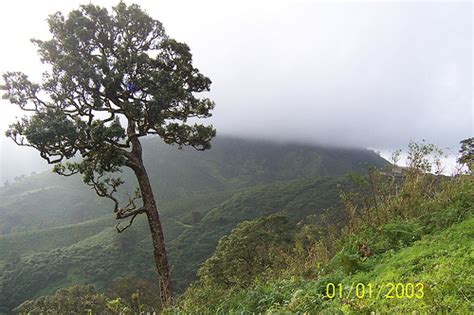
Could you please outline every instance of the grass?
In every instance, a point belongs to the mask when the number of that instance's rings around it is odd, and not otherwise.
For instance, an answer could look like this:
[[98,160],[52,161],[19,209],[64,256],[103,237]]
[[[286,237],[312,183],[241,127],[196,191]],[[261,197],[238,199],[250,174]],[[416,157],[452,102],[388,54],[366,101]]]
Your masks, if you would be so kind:
[[366,299],[362,300],[354,299],[346,303],[352,311],[357,310],[363,313],[372,312],[399,312],[406,313],[415,311],[424,313],[451,312],[465,313],[474,311],[472,300],[474,296],[474,275],[471,270],[474,265],[474,219],[470,218],[460,223],[455,225],[438,234],[427,235],[412,245],[397,252],[387,252],[381,257],[379,262],[370,271],[359,272],[352,276],[341,279],[347,289],[353,283],[371,283],[375,288],[383,287],[386,293],[386,283],[422,283],[424,287],[424,293],[422,299],[412,298],[392,298]]
[[[474,280],[472,269],[474,262],[474,219],[470,218],[439,233],[427,235],[410,246],[396,252],[390,251],[375,258],[370,270],[358,272],[349,276],[336,272],[314,280],[306,280],[295,277],[289,277],[275,281],[265,282],[256,281],[255,285],[247,290],[241,290],[209,293],[216,294],[214,304],[185,306],[185,312],[274,313],[285,313],[310,312],[360,314],[375,313],[470,313],[474,311],[472,300],[474,296],[473,288]],[[346,298],[351,284],[364,283],[367,289],[369,282],[375,289],[390,283],[424,283],[424,294],[422,298],[385,298],[382,293],[380,298],[376,299],[376,292],[368,299],[368,292],[363,299],[356,298],[353,291],[348,299]],[[327,299],[326,294],[326,287],[328,283],[343,284],[343,298]]]
[[[331,225],[300,225],[302,230],[294,235],[294,249],[289,251],[282,250],[280,256],[284,257],[278,266],[279,270],[269,270],[255,276],[253,281],[244,285],[237,281],[233,286],[226,285],[226,269],[214,271],[201,268],[199,280],[189,287],[182,297],[177,310],[187,312],[272,313],[276,312],[345,313],[473,313],[474,277],[472,270],[474,263],[474,178],[468,175],[446,179],[437,186],[431,185],[438,179],[428,174],[421,179],[415,172],[413,176],[407,177],[397,194],[383,195],[382,185],[377,186],[376,196],[381,200],[356,212],[357,204],[349,202],[360,196],[354,193],[344,203],[349,218],[340,232],[333,235]],[[338,292],[335,297],[327,296],[326,289],[331,282]],[[406,287],[411,288],[412,293],[405,294]],[[217,253],[207,261],[215,261]],[[363,195],[362,202],[371,201]],[[255,250],[252,246],[248,246],[247,251]],[[367,291],[361,293],[362,285]],[[237,233],[235,228],[231,235]]]

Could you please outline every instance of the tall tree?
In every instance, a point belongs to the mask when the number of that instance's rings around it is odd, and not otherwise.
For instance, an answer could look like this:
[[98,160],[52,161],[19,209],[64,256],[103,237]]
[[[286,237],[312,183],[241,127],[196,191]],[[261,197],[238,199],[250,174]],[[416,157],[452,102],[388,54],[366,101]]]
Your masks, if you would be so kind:
[[474,137],[473,137],[462,140],[460,143],[461,143],[461,148],[459,151],[460,155],[458,159],[459,163],[467,166],[469,172],[473,173],[474,171]]
[[[109,13],[105,8],[89,4],[73,11],[66,17],[59,12],[50,16],[48,20],[52,38],[46,41],[32,40],[37,46],[42,62],[48,64],[50,70],[44,73],[42,82],[38,84],[31,82],[25,74],[18,72],[8,72],[3,75],[5,83],[1,88],[7,92],[2,96],[31,114],[12,125],[5,134],[19,145],[34,147],[47,162],[54,165],[54,171],[61,175],[69,176],[77,173],[81,174],[84,182],[93,188],[99,196],[108,198],[113,202],[116,220],[129,219],[129,224],[122,228],[117,222],[117,231],[121,232],[131,225],[137,215],[146,214],[153,242],[155,263],[160,277],[160,292],[162,305],[166,307],[174,303],[169,267],[160,218],[148,175],[142,159],[142,149],[140,138],[151,134],[160,136],[166,143],[193,147],[199,150],[209,149],[211,140],[215,135],[214,127],[196,123],[196,118],[210,118],[214,104],[210,99],[196,96],[200,92],[209,91],[211,81],[192,66],[192,57],[189,47],[168,37],[161,23],[153,19],[137,5],[126,6],[122,1]],[[133,196],[124,201],[117,197],[117,189],[124,183],[119,173],[124,166],[133,170],[138,182],[137,190]],[[187,121],[194,117],[192,124]]]

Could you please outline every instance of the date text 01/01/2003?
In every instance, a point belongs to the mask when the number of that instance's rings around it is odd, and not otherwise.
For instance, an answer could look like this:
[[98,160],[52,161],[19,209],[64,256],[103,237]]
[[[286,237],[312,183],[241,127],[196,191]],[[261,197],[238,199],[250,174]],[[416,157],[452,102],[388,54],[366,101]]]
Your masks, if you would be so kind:
[[345,287],[342,283],[334,284],[336,283],[327,283],[326,288],[325,296],[331,299],[335,298],[346,299],[354,298],[365,299],[370,299],[374,298],[378,299],[382,298],[389,299],[422,299],[424,296],[424,291],[425,287],[423,283],[393,283],[391,282],[375,285],[371,283],[366,284],[362,283],[353,283],[349,286]]

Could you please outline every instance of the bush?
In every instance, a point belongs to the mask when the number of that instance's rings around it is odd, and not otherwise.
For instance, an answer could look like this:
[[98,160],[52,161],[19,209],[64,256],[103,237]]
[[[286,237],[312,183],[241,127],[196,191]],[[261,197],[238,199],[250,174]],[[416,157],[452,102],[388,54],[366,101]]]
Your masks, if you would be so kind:
[[385,224],[382,228],[382,236],[386,241],[389,247],[388,249],[396,249],[407,246],[413,242],[420,239],[422,234],[423,234],[423,230],[419,223],[410,221],[405,222],[397,221],[391,223]]
[[58,290],[55,294],[41,297],[35,300],[27,300],[13,310],[15,313],[24,314],[82,314],[91,311],[95,314],[111,314],[110,310],[107,307],[107,297],[103,294],[96,291],[95,287],[91,285],[77,285],[72,287]]
[[227,236],[221,238],[215,252],[203,265],[199,271],[198,274],[204,284],[218,287],[221,286],[225,288],[240,287],[245,288],[257,277],[266,277],[266,273],[270,271],[274,273],[285,267],[282,253],[289,251],[293,242],[294,232],[295,227],[286,216],[279,214],[275,214],[252,221],[248,221],[241,223]]

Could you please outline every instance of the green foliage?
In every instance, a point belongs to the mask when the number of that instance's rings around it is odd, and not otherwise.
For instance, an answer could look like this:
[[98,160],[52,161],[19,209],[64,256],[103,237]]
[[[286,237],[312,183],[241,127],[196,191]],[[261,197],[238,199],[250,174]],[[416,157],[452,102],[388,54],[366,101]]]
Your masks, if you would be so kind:
[[[144,162],[149,171],[149,176],[158,200],[165,205],[178,200],[189,200],[195,198],[207,198],[212,194],[230,190],[241,189],[283,181],[327,175],[335,176],[350,171],[362,171],[364,163],[372,163],[383,167],[385,162],[370,151],[349,150],[341,152],[318,147],[287,145],[283,145],[222,137],[217,137],[213,142],[213,150],[200,152],[185,149],[180,151],[173,147],[164,144],[156,138],[147,138],[143,140]],[[93,219],[109,213],[108,201],[96,197],[94,192],[84,185],[75,177],[59,177],[46,172],[24,178],[21,182],[11,183],[9,187],[0,187],[0,232],[25,232],[71,224]],[[136,182],[131,172],[124,171],[121,175],[125,183],[117,196],[124,201],[127,197],[124,191],[133,191]],[[319,193],[315,191],[315,197],[308,194],[307,201],[301,200],[299,207],[321,195],[321,202],[325,199],[338,199],[337,192],[332,192],[330,198],[322,186]],[[287,163],[293,156],[299,156],[298,163]],[[332,156],[338,157],[335,161],[330,160]],[[189,208],[195,202],[189,202]]]
[[344,180],[329,178],[316,178],[283,182],[247,190],[236,193],[230,198],[215,207],[210,208],[199,224],[190,229],[185,229],[180,236],[170,243],[170,248],[176,255],[171,256],[171,260],[175,267],[175,273],[181,275],[182,282],[177,282],[177,287],[183,289],[195,276],[195,272],[199,267],[212,253],[216,247],[219,239],[227,234],[241,222],[283,211],[293,220],[300,220],[311,214],[317,216],[323,213],[325,208],[335,205],[332,217],[336,220],[341,217],[340,206],[337,201],[337,185]]
[[[375,312],[426,312],[430,313],[445,312],[469,313],[473,311],[471,302],[474,297],[472,286],[474,279],[471,273],[474,232],[474,178],[470,175],[462,175],[450,178],[432,175],[428,171],[436,170],[439,152],[434,146],[422,144],[412,144],[410,157],[412,167],[403,170],[385,171],[370,170],[366,177],[352,176],[355,181],[354,186],[345,186],[342,195],[346,211],[345,223],[339,233],[333,231],[337,225],[326,225],[326,229],[307,221],[294,236],[292,254],[282,260],[285,270],[262,280],[257,279],[243,288],[234,287],[226,288],[221,285],[206,286],[203,276],[185,292],[181,300],[179,310],[194,312],[255,312],[259,313],[290,312],[364,313]],[[376,287],[388,283],[412,283],[421,282],[427,287],[424,299],[358,299],[354,297],[330,299],[324,296],[327,283],[342,284],[346,295],[352,284],[359,282]],[[295,268],[297,261],[305,271]]]
[[472,137],[461,141],[461,148],[459,152],[460,156],[458,160],[459,163],[462,164],[466,165],[471,173],[474,172],[474,137]]
[[86,314],[90,312],[94,314],[112,314],[108,311],[107,302],[107,298],[104,294],[100,293],[91,285],[77,285],[75,286],[57,291],[54,295],[46,296],[41,297],[35,300],[29,300],[24,302],[13,310],[15,313],[22,314]]
[[[81,6],[66,17],[59,11],[48,18],[49,28],[52,38],[46,41],[34,40],[42,62],[48,65],[41,84],[32,83],[22,72],[8,72],[3,75],[5,83],[0,88],[6,91],[3,97],[23,110],[33,113],[11,125],[6,134],[18,145],[31,147],[39,151],[41,157],[54,166],[53,171],[60,175],[69,176],[81,173],[83,182],[94,189],[97,195],[113,201],[116,220],[131,218],[129,224],[123,228],[116,226],[117,232],[122,232],[131,225],[137,215],[146,213],[152,227],[151,233],[155,250],[160,252],[154,257],[160,277],[162,303],[173,304],[170,275],[162,228],[149,178],[143,163],[142,147],[139,138],[149,135],[157,135],[167,144],[175,144],[179,147],[190,146],[202,151],[210,148],[210,141],[217,134],[212,125],[208,126],[198,123],[188,124],[188,119],[209,118],[215,105],[209,98],[198,98],[198,93],[210,91],[211,81],[192,66],[192,57],[189,47],[168,37],[161,23],[153,19],[136,4],[128,6],[120,1],[111,14],[104,8],[90,4]],[[132,169],[139,184],[133,196],[119,200],[116,193],[124,181],[118,174],[124,166]]]
[[433,144],[426,143],[424,139],[422,143],[411,142],[408,146],[408,164],[412,171],[423,172],[432,172],[434,168],[434,173],[438,175],[442,172],[440,159],[443,155],[443,152]]
[[[211,81],[192,66],[192,57],[188,45],[175,41],[167,36],[161,23],[153,19],[136,5],[130,5],[120,2],[110,13],[104,8],[90,4],[73,11],[66,17],[58,11],[49,17],[48,22],[52,38],[46,41],[35,40],[42,62],[51,65],[51,71],[45,74],[42,84],[31,83],[25,74],[18,72],[9,72],[4,75],[6,93],[4,97],[24,110],[34,111],[32,118],[26,118],[11,126],[7,135],[20,145],[29,145],[41,152],[41,156],[51,163],[56,163],[80,153],[84,159],[80,164],[72,163],[65,166],[73,173],[81,165],[99,173],[103,171],[117,171],[115,167],[124,165],[125,148],[129,147],[129,135],[120,124],[119,115],[123,115],[129,121],[135,122],[137,129],[130,132],[139,138],[150,133],[158,134],[166,143],[193,146],[200,149],[209,148],[209,141],[216,134],[212,126],[186,125],[187,119],[192,117],[207,118],[215,104],[207,98],[197,98],[196,93],[209,90]],[[101,111],[107,113],[106,117],[100,116]]]
[[214,254],[203,264],[198,273],[201,280],[205,285],[216,286],[222,285],[227,288],[236,287],[234,286],[245,288],[258,276],[260,278],[265,277],[264,273],[269,271],[275,273],[284,267],[280,258],[283,253],[288,251],[293,239],[293,227],[286,216],[276,214],[251,221],[247,221],[240,223],[237,227],[233,229],[231,234],[220,239]]
[[107,302],[107,308],[111,310],[114,314],[126,314],[131,313],[131,309],[125,304],[121,302],[123,301],[119,298],[115,298],[117,299],[112,299],[108,301]]
[[[352,180],[356,184],[341,193],[341,198],[345,205],[347,223],[346,230],[349,236],[361,229],[369,228],[376,229],[393,220],[406,220],[421,217],[432,210],[424,205],[431,200],[434,194],[440,190],[440,186],[449,179],[438,174],[442,168],[440,161],[442,153],[436,146],[424,143],[409,143],[408,160],[409,168],[400,168],[395,165],[381,172],[373,168],[369,169],[368,176],[364,177],[360,175],[353,176]],[[429,173],[435,168],[435,175]]]
[[372,283],[376,285],[382,285],[389,282],[399,283],[422,282],[426,288],[424,298],[420,300],[416,299],[375,299],[368,303],[356,302],[358,310],[362,313],[374,311],[383,313],[388,312],[406,313],[415,311],[423,313],[469,313],[473,311],[472,305],[469,301],[474,298],[472,266],[473,260],[472,254],[474,250],[474,219],[470,218],[452,226],[441,233],[437,233],[426,236],[409,247],[404,248],[395,254],[388,252],[382,256],[380,262],[369,271],[359,273],[342,281],[345,285],[354,282]]
[[382,238],[386,240],[388,248],[400,248],[405,247],[409,245],[413,242],[420,239],[423,233],[422,228],[419,223],[410,221],[406,222],[393,222],[386,224],[382,226]]
[[459,222],[464,218],[472,215],[474,207],[474,200],[473,196],[474,186],[474,180],[473,176],[467,176],[463,175],[451,182],[447,182],[442,185],[442,190],[424,204],[424,213],[421,214],[420,219],[425,227],[425,231],[429,232],[436,231],[446,226]]
[[[0,276],[0,305],[9,309],[15,307],[22,301],[43,295],[52,293],[59,288],[70,286],[76,284],[82,284],[95,283],[99,289],[103,289],[111,284],[114,280],[123,276],[123,270],[127,270],[128,274],[135,275],[141,278],[155,279],[155,270],[151,262],[151,253],[147,251],[126,249],[122,239],[123,235],[115,232],[112,227],[92,236],[70,246],[37,253],[21,257],[17,263],[3,266]],[[133,245],[142,249],[143,245],[135,239]],[[135,233],[128,233],[127,237],[133,237]],[[146,231],[137,239],[141,240]]]
[[364,268],[363,267],[359,254],[355,248],[355,246],[348,246],[343,248],[343,250],[338,253],[333,257],[329,266],[333,270],[341,270],[345,274],[352,274]]
[[[0,295],[0,305],[14,307],[24,300],[42,294],[52,293],[55,289],[77,283],[94,283],[100,288],[108,287],[118,277],[122,276],[123,270],[134,271],[136,276],[152,279],[154,270],[149,260],[152,254],[147,233],[148,228],[142,220],[138,220],[135,227],[124,234],[115,234],[112,228],[107,229],[103,226],[114,226],[105,216],[103,219],[65,227],[0,237],[0,246],[10,252],[17,238],[22,246],[18,247],[20,262],[2,270],[0,277],[0,287],[9,288]],[[169,237],[168,244],[172,252],[170,259],[174,267],[174,275],[181,287],[193,280],[200,263],[211,255],[219,239],[234,228],[239,222],[284,210],[288,210],[288,215],[293,219],[303,218],[309,213],[314,213],[317,217],[325,207],[337,201],[337,185],[341,180],[324,178],[318,179],[293,181],[239,191],[230,191],[212,195],[206,195],[163,204],[161,208],[165,231]],[[186,222],[189,213],[198,209],[203,213],[202,221],[190,227],[184,226],[179,222]],[[59,238],[49,245],[48,240],[54,235]],[[64,246],[57,250],[54,246]],[[333,214],[337,217],[337,210]]]
[[[313,279],[321,275],[325,267],[340,248],[335,240],[340,233],[338,225],[340,224],[341,218],[333,215],[339,212],[335,209],[329,209],[319,215],[311,215],[304,220],[299,222],[297,231],[294,240],[293,248],[289,254],[285,258],[285,262],[287,266],[285,273],[287,276],[298,277],[305,279]],[[330,214],[328,217],[328,211]]]
[[110,293],[109,296],[119,297],[118,298],[109,302],[114,308],[122,311],[126,309],[136,313],[145,312],[151,312],[149,313],[157,312],[160,308],[160,302],[158,293],[160,288],[156,284],[156,282],[150,282],[145,279],[132,276],[127,276],[114,282],[109,289]]
[[114,283],[109,293],[105,294],[100,292],[92,285],[77,285],[58,290],[53,294],[40,297],[34,300],[27,300],[13,310],[14,313],[23,314],[118,314],[129,315],[145,312],[158,312],[159,306],[159,299],[155,292],[159,289],[156,286],[143,279],[132,277],[126,277]]
[[99,233],[104,230],[106,226],[111,224],[111,219],[107,217],[102,217],[97,219],[75,224],[58,227],[32,231],[1,235],[0,238],[0,261],[7,259],[14,252],[23,257],[35,253],[48,251],[58,248],[67,247]]
[[[378,313],[456,313],[467,314],[473,311],[470,301],[474,296],[472,285],[474,278],[471,271],[474,239],[474,219],[470,218],[447,229],[441,233],[428,235],[397,252],[388,252],[380,256],[370,270],[360,271],[352,275],[345,276],[338,271],[312,280],[305,280],[297,278],[274,279],[264,282],[257,281],[247,288],[242,290],[221,291],[191,286],[180,305],[185,312],[236,313],[294,313],[298,312],[321,313],[356,313],[365,314],[373,312]],[[346,295],[352,283],[371,284],[375,287],[389,283],[405,283],[422,282],[426,287],[424,299],[399,299],[371,298],[329,299],[325,296],[327,283],[342,284]]]

